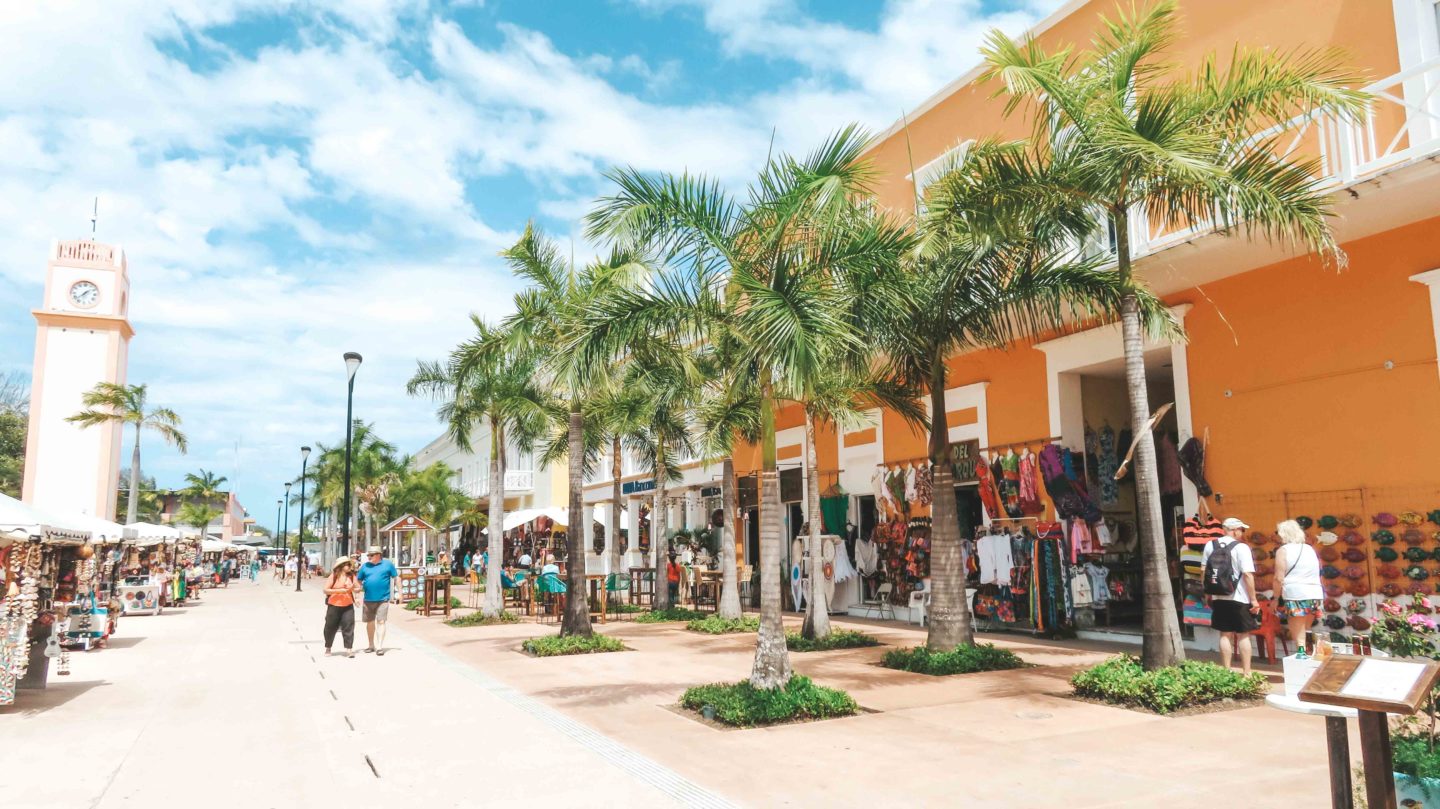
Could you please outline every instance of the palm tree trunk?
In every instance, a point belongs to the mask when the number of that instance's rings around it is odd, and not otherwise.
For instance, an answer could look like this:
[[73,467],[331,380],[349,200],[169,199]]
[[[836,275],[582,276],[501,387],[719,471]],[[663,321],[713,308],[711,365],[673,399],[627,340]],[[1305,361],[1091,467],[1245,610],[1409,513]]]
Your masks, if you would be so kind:
[[927,648],[937,651],[950,651],[961,645],[973,645],[974,637],[970,608],[965,597],[965,577],[962,548],[953,483],[953,473],[948,461],[948,423],[944,404],[945,370],[943,356],[932,359],[932,377],[930,383],[931,417],[929,444],[933,481],[932,525],[931,604],[928,614]]
[[805,418],[807,480],[806,504],[808,531],[808,550],[810,557],[810,591],[807,596],[806,614],[802,627],[802,635],[809,639],[824,638],[831,633],[826,595],[821,548],[822,516],[820,512],[819,499],[818,455],[815,444],[814,420],[808,411]]
[[568,426],[568,473],[569,499],[567,537],[567,594],[560,635],[589,636],[593,634],[589,611],[586,557],[587,553],[585,538],[588,527],[585,523],[583,511],[583,475],[585,459],[583,428],[583,417],[576,399],[572,404]]
[[719,552],[722,574],[722,591],[717,611],[722,618],[738,619],[743,615],[738,590],[736,548],[738,540],[738,524],[737,485],[733,457],[727,456],[722,463],[722,502],[723,524],[721,528],[721,542]]
[[504,511],[504,474],[503,453],[498,450],[504,439],[502,426],[492,417],[491,424],[490,469],[488,523],[486,586],[480,612],[486,616],[498,616],[504,609],[504,602],[501,572],[504,562],[504,540],[503,533]]
[[665,479],[668,466],[663,461],[664,446],[662,441],[657,449],[657,462],[655,466],[655,475],[656,487],[651,520],[652,542],[652,553],[654,558],[655,578],[655,593],[653,601],[653,610],[665,610],[671,606],[668,588],[668,556],[665,551],[668,522],[664,500],[666,491]]
[[609,545],[610,563],[609,568],[611,573],[618,576],[622,574],[621,529],[622,495],[622,468],[621,441],[619,435],[612,438],[612,507],[607,536]]
[[140,424],[135,424],[136,430],[129,478],[129,496],[127,506],[126,525],[133,524],[137,521],[139,499],[140,451]]
[[760,479],[760,528],[761,606],[760,624],[750,682],[755,688],[772,689],[785,687],[792,674],[781,613],[781,581],[780,556],[782,507],[776,463],[775,402],[771,392],[768,372],[763,372],[761,405],[762,469]]
[[[1153,435],[1149,426],[1150,413],[1144,358],[1143,330],[1137,297],[1133,293],[1124,295],[1121,302],[1121,316],[1127,389],[1130,403],[1132,433],[1139,439],[1135,457],[1135,483],[1140,518],[1138,528],[1141,549],[1144,598],[1142,664],[1147,671],[1184,662],[1185,656],[1169,573],[1168,556],[1164,537]],[[1129,283],[1132,277],[1127,212],[1122,209],[1115,216],[1118,268],[1122,281]]]

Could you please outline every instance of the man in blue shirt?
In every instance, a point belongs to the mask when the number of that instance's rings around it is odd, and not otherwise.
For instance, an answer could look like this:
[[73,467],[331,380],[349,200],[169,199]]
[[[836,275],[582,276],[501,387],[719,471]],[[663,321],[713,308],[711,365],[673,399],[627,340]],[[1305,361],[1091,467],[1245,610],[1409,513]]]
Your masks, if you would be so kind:
[[[382,656],[385,652],[383,645],[385,624],[388,617],[388,608],[392,596],[393,582],[398,576],[398,570],[391,561],[382,557],[382,549],[377,546],[370,546],[367,550],[367,560],[359,569],[357,577],[363,588],[364,597],[363,614],[369,645],[365,651]],[[380,648],[376,646],[376,623],[380,625]]]

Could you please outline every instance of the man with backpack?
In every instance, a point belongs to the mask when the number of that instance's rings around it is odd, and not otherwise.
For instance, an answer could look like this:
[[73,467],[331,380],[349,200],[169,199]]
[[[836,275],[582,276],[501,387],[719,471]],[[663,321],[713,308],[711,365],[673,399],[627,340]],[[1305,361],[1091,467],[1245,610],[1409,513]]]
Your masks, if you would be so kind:
[[1242,674],[1251,674],[1252,641],[1251,634],[1259,625],[1257,617],[1260,609],[1255,593],[1255,567],[1251,549],[1243,540],[1248,525],[1239,519],[1232,517],[1224,520],[1222,526],[1227,536],[1207,543],[1203,554],[1204,590],[1210,601],[1212,628],[1220,633],[1219,645],[1222,665],[1229,669],[1235,650],[1239,651]]

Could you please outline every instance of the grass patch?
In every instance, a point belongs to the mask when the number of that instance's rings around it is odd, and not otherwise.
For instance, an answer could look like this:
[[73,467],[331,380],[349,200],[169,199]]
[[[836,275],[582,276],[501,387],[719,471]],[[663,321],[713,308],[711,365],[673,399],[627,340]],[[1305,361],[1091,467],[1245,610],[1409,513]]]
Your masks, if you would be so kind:
[[521,619],[513,613],[504,611],[495,616],[485,616],[480,610],[467,615],[445,621],[446,625],[454,627],[487,626],[493,625],[518,623]]
[[751,615],[743,616],[738,619],[728,619],[714,614],[710,614],[705,617],[689,621],[686,626],[686,630],[715,635],[746,632],[757,632],[759,625],[759,617]]
[[526,640],[522,645],[523,650],[538,657],[601,653],[625,651],[625,647],[621,641],[615,638],[599,634],[595,634],[588,636],[548,636]]
[[1097,699],[1115,705],[1142,707],[1161,714],[1229,699],[1259,699],[1269,692],[1269,684],[1263,674],[1253,673],[1248,677],[1212,663],[1187,661],[1179,665],[1146,672],[1137,658],[1123,654],[1075,674],[1070,681],[1076,695]]
[[[412,611],[419,609],[423,604],[423,599],[416,598],[411,600],[404,605],[404,609]],[[450,607],[453,609],[461,608],[463,605],[462,601],[457,597],[450,597]],[[441,606],[437,604],[437,608]]]
[[852,630],[839,629],[820,639],[807,639],[798,633],[791,632],[786,635],[787,647],[789,651],[800,652],[809,652],[871,647],[881,645],[879,640],[869,634]]
[[938,652],[922,647],[890,650],[881,660],[881,666],[899,670],[936,676],[1022,668],[1027,666],[1018,656],[1009,650],[998,648],[991,644],[963,645],[950,652]]
[[690,621],[704,618],[708,614],[694,610],[675,607],[671,607],[667,609],[658,611],[652,610],[641,612],[634,620],[641,623],[656,623],[678,621]]
[[860,708],[849,694],[841,690],[817,686],[807,677],[794,675],[783,689],[755,689],[747,680],[732,684],[714,684],[689,688],[682,697],[681,704],[686,709],[706,713],[707,707],[713,710],[715,720],[735,727],[747,727],[855,715]]

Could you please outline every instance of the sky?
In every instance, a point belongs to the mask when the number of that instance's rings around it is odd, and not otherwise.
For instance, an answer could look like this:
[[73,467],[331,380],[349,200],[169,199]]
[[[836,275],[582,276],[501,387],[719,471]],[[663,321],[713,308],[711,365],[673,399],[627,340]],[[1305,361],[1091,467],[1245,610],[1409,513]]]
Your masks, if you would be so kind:
[[168,488],[202,467],[230,478],[243,504],[266,526],[283,481],[299,474],[299,446],[343,443],[345,399],[344,351],[359,351],[366,358],[355,380],[355,413],[404,452],[415,452],[441,432],[430,401],[407,397],[403,388],[418,359],[438,359],[467,334],[472,311],[492,321],[505,316],[516,285],[496,256],[532,221],[582,257],[593,254],[578,225],[612,167],[703,173],[739,190],[771,148],[803,152],[851,121],[878,132],[978,62],[977,47],[991,27],[1017,34],[1060,6],[1060,0],[445,0],[0,0],[6,46],[0,49],[0,370],[28,373],[50,240],[89,237],[92,200],[99,198],[97,239],[126,249],[132,288],[129,383],[148,383],[150,400],[180,413],[191,446],[184,456],[152,439],[142,447],[144,470]]

